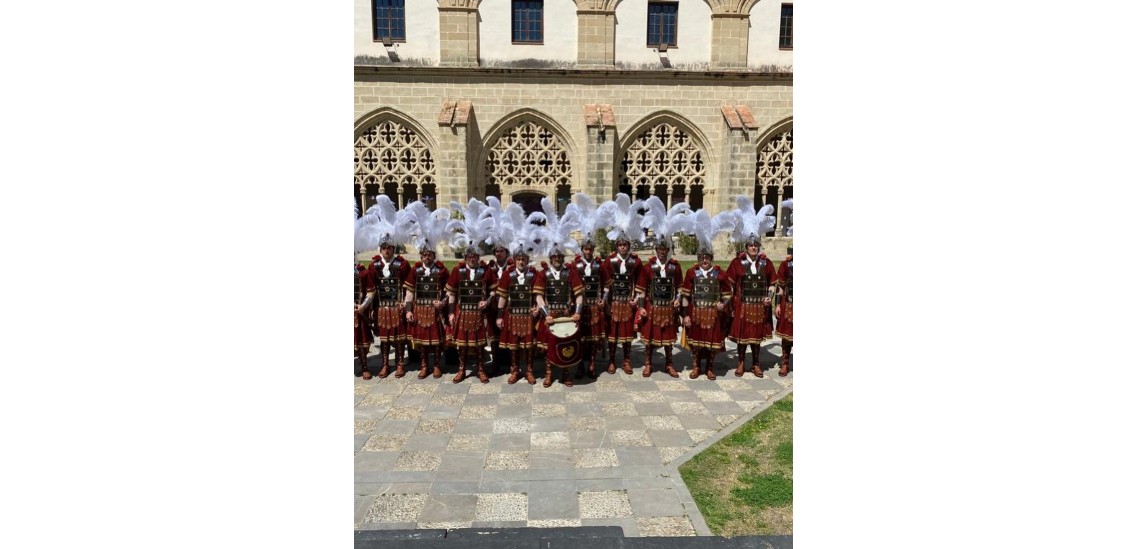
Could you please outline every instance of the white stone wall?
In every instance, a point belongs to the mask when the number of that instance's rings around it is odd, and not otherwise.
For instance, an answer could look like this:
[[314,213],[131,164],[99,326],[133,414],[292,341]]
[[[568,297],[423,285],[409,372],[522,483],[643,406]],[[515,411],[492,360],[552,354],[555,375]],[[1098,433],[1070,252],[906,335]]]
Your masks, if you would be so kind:
[[[406,42],[395,45],[395,51],[402,62],[418,59],[427,60],[428,64],[436,65],[440,60],[438,3],[434,0],[409,0],[405,3],[406,23]],[[372,0],[355,0],[354,44],[355,56],[388,57],[388,52],[382,43],[373,41],[373,21]]]
[[[774,65],[793,68],[793,50],[779,50],[781,0],[763,0],[754,6],[750,13],[749,45],[747,62],[750,68],[766,65]],[[794,27],[797,27],[796,5],[794,7]],[[784,3],[796,4],[792,0],[788,0]],[[794,44],[798,40],[795,31]]]
[[[681,0],[678,9],[678,21],[677,48],[672,48],[666,53],[672,66],[684,68],[692,64],[707,64],[710,60],[712,28],[711,9],[703,0]],[[647,2],[643,0],[623,0],[618,5],[616,11],[616,45],[615,56],[617,64],[628,63],[640,66],[647,64],[660,64],[658,52],[646,46],[647,28]]]
[[512,21],[511,0],[483,0],[479,5],[479,48],[480,58],[484,64],[495,61],[507,61],[527,59],[538,59],[577,62],[577,30],[576,6],[573,0],[545,0],[543,4],[543,44],[512,44]]

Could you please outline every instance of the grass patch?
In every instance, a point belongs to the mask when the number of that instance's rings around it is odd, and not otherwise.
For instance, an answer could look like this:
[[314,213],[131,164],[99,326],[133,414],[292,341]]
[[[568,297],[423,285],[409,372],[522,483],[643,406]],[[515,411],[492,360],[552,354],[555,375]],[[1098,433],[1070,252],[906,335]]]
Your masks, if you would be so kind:
[[792,479],[793,475],[792,404],[791,393],[748,421],[728,436],[682,465],[680,471],[712,533],[723,536],[792,534]]

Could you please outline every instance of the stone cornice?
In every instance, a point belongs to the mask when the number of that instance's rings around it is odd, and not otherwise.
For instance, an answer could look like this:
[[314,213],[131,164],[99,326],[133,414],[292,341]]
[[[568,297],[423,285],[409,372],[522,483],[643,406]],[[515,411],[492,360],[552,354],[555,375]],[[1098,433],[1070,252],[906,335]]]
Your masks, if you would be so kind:
[[368,65],[355,65],[354,70],[354,81],[385,81],[393,77],[456,78],[481,78],[512,81],[534,78],[557,78],[581,80],[596,80],[607,79],[613,82],[647,82],[651,81],[713,83],[770,84],[793,85],[793,73],[764,73],[741,70],[711,71],[630,70],[612,69],[560,69],[433,67],[392,67]]

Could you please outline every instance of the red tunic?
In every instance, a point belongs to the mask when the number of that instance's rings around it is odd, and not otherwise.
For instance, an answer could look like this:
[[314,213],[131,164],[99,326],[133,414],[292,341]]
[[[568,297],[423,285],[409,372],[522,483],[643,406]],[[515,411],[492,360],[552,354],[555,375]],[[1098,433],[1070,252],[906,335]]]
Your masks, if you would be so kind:
[[[512,314],[509,294],[511,287],[512,274],[517,285],[517,269],[510,269],[505,271],[498,285],[497,295],[507,300],[507,305],[502,317],[504,323],[500,336],[500,347],[512,350],[531,348],[536,346],[536,319],[527,312],[519,314]],[[530,289],[530,307],[535,307],[535,280],[542,278],[534,268],[528,265],[523,273],[525,286]]]
[[[487,308],[488,333],[493,341],[500,341],[501,329],[498,328],[496,322],[499,316],[496,302]],[[494,273],[495,287],[501,282],[502,274],[506,271],[515,269],[513,260],[508,258],[507,262],[500,266],[495,259],[490,260],[485,266]]]
[[[599,288],[595,295],[583,294],[583,310],[580,329],[583,340],[597,340],[606,338],[606,306],[597,304],[602,299],[603,291],[608,285],[610,279],[608,263],[599,258],[591,258],[591,274],[595,273],[595,265],[599,279]],[[572,265],[581,278],[585,275],[586,260],[579,254]]]
[[[440,346],[444,344],[446,334],[441,310],[435,311],[430,298],[420,299],[416,292],[416,281],[426,273],[421,261],[414,264],[408,274],[404,287],[407,291],[415,294],[414,306],[416,319],[414,323],[408,325],[409,340],[414,347],[429,346]],[[442,261],[436,261],[431,267],[430,275],[436,279],[438,290],[435,299],[445,302],[445,290],[448,273]]]
[[[365,309],[361,312],[354,312],[354,325],[355,347],[356,351],[369,347],[373,340],[368,324],[367,313]],[[363,302],[369,292],[374,292],[373,280],[366,268],[360,265],[355,265],[355,299],[354,304],[357,306]]]
[[[783,340],[792,343],[793,339],[793,309],[792,294],[788,295],[783,295],[779,301],[780,313],[777,320],[777,335]],[[780,282],[792,277],[792,263],[784,260],[780,265],[777,274],[777,280]]]
[[695,293],[695,285],[698,278],[703,277],[717,279],[719,287],[719,299],[725,300],[731,297],[728,281],[719,266],[714,265],[708,273],[704,273],[702,269],[696,266],[687,271],[680,293],[690,301],[687,311],[691,321],[691,326],[686,329],[686,337],[691,348],[704,348],[718,350],[724,350],[726,318],[729,310],[718,312],[715,304],[711,304],[699,306]]
[[[471,269],[467,268],[464,262],[454,268],[446,284],[446,292],[456,297],[453,312],[455,316],[454,324],[448,327],[448,338],[456,347],[485,347],[489,342],[489,332],[487,326],[486,310],[470,309],[464,309],[461,300],[460,292],[461,282],[465,280],[471,280]],[[481,264],[473,271],[475,280],[481,282],[481,295],[478,300],[489,302],[491,292],[497,285],[495,274],[486,266]]]
[[759,254],[756,259],[757,274],[762,277],[757,289],[763,297],[757,298],[746,298],[747,281],[746,277],[751,274],[750,261],[747,255],[743,252],[731,262],[726,274],[729,287],[732,293],[733,318],[729,338],[737,344],[758,344],[772,336],[772,306],[768,302],[768,287],[776,278],[775,270],[771,261],[764,254]]
[[[402,256],[395,255],[390,262],[389,277],[383,274],[384,261],[380,260],[375,261],[369,266],[376,290],[377,318],[377,335],[382,343],[392,343],[405,342],[408,338],[408,329],[403,308],[404,288],[411,266]],[[384,295],[386,285],[384,278],[394,280],[397,293],[393,296]]]
[[677,311],[671,303],[677,296],[683,280],[682,267],[676,259],[668,258],[664,273],[670,284],[668,299],[658,299],[659,303],[655,304],[652,287],[655,276],[662,277],[662,269],[655,266],[657,257],[651,259],[643,267],[636,286],[637,291],[645,296],[646,317],[638,320],[642,336],[648,346],[669,346],[677,342],[679,324]]
[[[609,293],[610,301],[607,305],[607,337],[610,343],[631,343],[635,336],[633,321],[634,309],[629,303],[634,293],[632,289],[627,295],[617,295],[617,290],[611,287]],[[642,265],[639,259],[631,253],[625,263],[626,273],[621,272],[622,259],[618,256],[617,252],[612,252],[608,258],[607,264],[609,269],[611,284],[626,276],[631,282],[631,289],[636,284],[642,269]]]

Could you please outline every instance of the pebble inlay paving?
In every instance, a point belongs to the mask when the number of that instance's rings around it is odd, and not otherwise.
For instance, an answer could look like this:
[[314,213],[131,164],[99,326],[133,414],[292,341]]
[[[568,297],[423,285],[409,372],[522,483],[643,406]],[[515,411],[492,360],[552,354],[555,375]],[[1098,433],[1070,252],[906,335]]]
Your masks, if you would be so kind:
[[[690,536],[707,532],[693,501],[684,490],[666,489],[677,476],[667,464],[716,440],[726,428],[787,392],[794,376],[778,378],[776,362],[780,350],[775,342],[768,347],[766,378],[733,376],[736,355],[730,350],[719,358],[719,380],[670,378],[659,369],[649,378],[622,373],[608,374],[600,362],[598,380],[581,379],[570,389],[556,382],[551,388],[526,384],[506,385],[506,374],[488,365],[491,383],[481,384],[473,376],[458,385],[450,382],[453,372],[437,380],[408,374],[404,379],[355,379],[354,432],[356,436],[356,527],[449,529],[507,524],[534,527],[621,525],[628,536]],[[689,353],[674,349],[675,368],[688,373]],[[636,345],[632,359],[641,364],[641,347]],[[369,358],[374,371],[380,366],[376,353]]]

